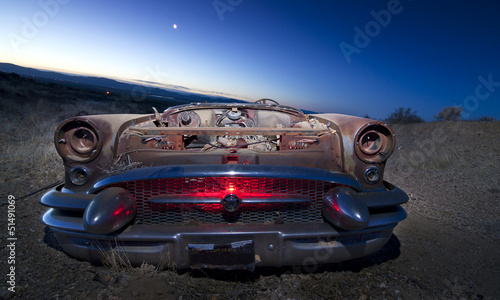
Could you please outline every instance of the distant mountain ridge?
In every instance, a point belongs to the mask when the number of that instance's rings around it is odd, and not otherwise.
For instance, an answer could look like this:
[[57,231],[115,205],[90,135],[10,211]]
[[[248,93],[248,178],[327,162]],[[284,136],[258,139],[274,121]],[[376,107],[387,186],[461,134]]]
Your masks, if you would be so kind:
[[0,63],[0,71],[8,73],[15,73],[25,77],[33,78],[39,80],[51,82],[55,81],[59,84],[75,86],[95,87],[112,91],[126,93],[146,93],[147,96],[158,97],[169,97],[188,100],[194,102],[248,102],[238,99],[221,96],[214,96],[180,90],[153,87],[146,84],[137,84],[122,82],[112,79],[100,77],[76,75],[77,74],[68,74],[19,66],[14,64],[6,63]]

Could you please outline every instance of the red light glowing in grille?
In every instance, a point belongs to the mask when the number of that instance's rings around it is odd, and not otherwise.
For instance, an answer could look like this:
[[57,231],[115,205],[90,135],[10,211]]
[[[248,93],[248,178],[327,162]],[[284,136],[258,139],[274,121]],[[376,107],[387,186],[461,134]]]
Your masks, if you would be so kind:
[[[116,185],[129,191],[135,197],[137,210],[136,219],[137,224],[160,224],[164,223],[175,224],[186,222],[192,220],[208,224],[240,222],[245,223],[264,223],[280,218],[288,222],[300,223],[305,222],[323,222],[321,215],[322,200],[323,196],[335,184],[321,181],[277,178],[253,177],[202,177],[200,178],[179,178],[157,179],[124,182]],[[221,200],[226,196],[233,194],[241,199],[241,204],[236,211],[229,211],[221,205]],[[271,201],[278,197],[301,197],[311,200],[303,203],[275,203]],[[157,203],[149,202],[149,198],[160,196],[182,199],[177,203]],[[209,203],[182,202],[183,199],[214,199]],[[257,198],[262,199],[257,203],[245,203],[245,200]]]

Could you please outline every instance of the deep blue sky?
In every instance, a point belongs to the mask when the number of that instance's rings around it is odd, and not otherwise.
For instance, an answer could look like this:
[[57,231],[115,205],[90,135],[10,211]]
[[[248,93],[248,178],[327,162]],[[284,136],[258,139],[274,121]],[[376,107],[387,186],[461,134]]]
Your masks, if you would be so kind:
[[425,120],[432,120],[434,115],[445,106],[461,105],[469,119],[487,115],[500,119],[500,4],[494,1],[424,1],[420,0],[382,1],[275,1],[253,0],[98,1],[56,0],[26,1],[0,0],[0,61],[33,67],[131,80],[144,80],[209,92],[221,93],[247,100],[272,98],[283,104],[321,112],[336,112],[384,118],[398,106],[414,108]]

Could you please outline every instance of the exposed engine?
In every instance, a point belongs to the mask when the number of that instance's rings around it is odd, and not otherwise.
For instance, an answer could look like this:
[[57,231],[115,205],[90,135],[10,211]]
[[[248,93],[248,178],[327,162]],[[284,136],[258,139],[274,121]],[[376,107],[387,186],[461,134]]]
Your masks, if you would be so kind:
[[[234,129],[239,128],[285,128],[290,126],[294,120],[292,120],[293,116],[287,113],[268,110],[259,110],[234,107],[228,108],[198,109],[169,114],[166,118],[169,127],[176,127],[205,128],[209,127]],[[186,147],[191,149],[203,147],[204,150],[215,148],[244,148],[259,151],[275,151],[279,149],[279,136],[273,135],[261,135],[257,134],[247,135],[239,135],[227,134],[225,135],[217,135],[211,136],[199,135],[195,137],[188,137]]]
[[279,139],[275,136],[252,135],[252,136],[245,135],[241,136],[230,136],[220,136],[214,137],[214,143],[210,144],[217,147],[236,148],[245,148],[258,151],[277,151],[279,144]]

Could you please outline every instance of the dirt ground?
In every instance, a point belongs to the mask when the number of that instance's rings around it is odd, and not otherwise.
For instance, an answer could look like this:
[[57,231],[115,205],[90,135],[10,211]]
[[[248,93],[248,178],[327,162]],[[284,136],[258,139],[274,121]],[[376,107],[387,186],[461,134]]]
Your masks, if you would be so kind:
[[[38,220],[45,208],[36,203],[41,193],[22,199],[24,195],[63,178],[62,169],[52,144],[53,130],[64,114],[77,113],[82,107],[67,107],[62,110],[50,104],[50,93],[30,95],[36,102],[29,104],[22,92],[14,92],[3,85],[0,89],[2,122],[9,121],[0,134],[0,252],[0,299],[129,299],[133,298],[154,299],[440,299],[500,299],[500,218],[500,188],[498,184],[500,180],[500,122],[435,122],[393,126],[397,136],[397,147],[386,168],[385,179],[400,187],[410,195],[410,201],[404,205],[409,217],[397,226],[389,243],[379,252],[367,257],[339,264],[273,269],[258,269],[252,272],[192,271],[159,270],[147,265],[136,268],[112,268],[75,260],[62,252],[50,233]],[[9,194],[15,197],[15,294],[7,291],[10,253],[7,224]],[[79,103],[86,108],[83,95]]]

